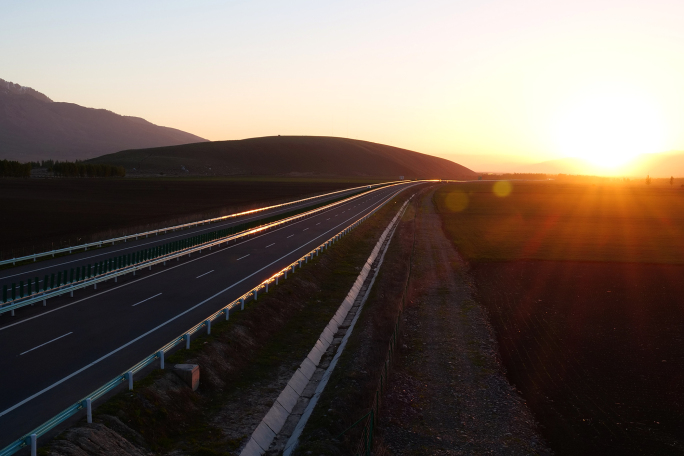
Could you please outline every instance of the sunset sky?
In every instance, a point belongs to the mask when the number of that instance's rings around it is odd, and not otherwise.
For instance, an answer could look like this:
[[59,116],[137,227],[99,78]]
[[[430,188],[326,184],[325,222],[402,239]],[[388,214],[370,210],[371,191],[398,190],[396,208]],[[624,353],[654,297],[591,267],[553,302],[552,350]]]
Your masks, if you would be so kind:
[[325,2],[127,1],[63,1],[4,2],[0,16],[0,40],[3,44],[0,78],[35,88],[57,101],[66,101],[144,118],[154,123],[182,129],[214,141],[272,135],[333,135],[369,140],[454,159],[468,166],[484,170],[506,163],[532,163],[571,155],[611,167],[639,154],[684,149],[684,1],[630,0],[517,1],[372,2],[368,1]]

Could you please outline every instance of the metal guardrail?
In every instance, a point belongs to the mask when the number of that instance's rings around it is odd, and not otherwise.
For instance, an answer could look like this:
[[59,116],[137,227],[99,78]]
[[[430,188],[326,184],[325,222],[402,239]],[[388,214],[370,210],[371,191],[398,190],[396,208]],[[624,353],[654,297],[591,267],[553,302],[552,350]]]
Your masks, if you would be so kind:
[[[173,348],[185,342],[186,348],[190,348],[191,336],[206,327],[209,335],[211,330],[211,322],[218,319],[223,315],[227,321],[231,309],[239,305],[243,311],[245,303],[250,297],[256,302],[259,290],[264,289],[267,293],[269,285],[274,282],[277,286],[280,276],[286,278],[289,271],[294,272],[297,266],[301,267],[303,262],[307,263],[309,259],[326,249],[375,213],[404,189],[400,189],[387,198],[372,210],[303,256],[238,298],[232,301],[225,307],[194,326],[133,366],[126,372],[119,375],[85,397],[70,406],[52,418],[7,446],[0,451],[0,456],[9,456],[26,447],[30,447],[32,456],[37,454],[38,438],[69,418],[85,409],[88,423],[92,422],[92,402],[127,381],[129,389],[133,390],[133,379],[135,374],[159,359],[162,370],[164,366],[164,354]],[[250,230],[257,233],[260,229]]]
[[70,253],[74,250],[102,247],[103,245],[110,244],[114,245],[115,243],[152,235],[164,234],[168,232],[203,225],[207,223],[213,223],[229,219],[266,211],[304,202],[327,197],[337,194],[367,188],[380,187],[403,182],[401,181],[393,181],[384,183],[366,185],[337,191],[285,203],[265,207],[219,217],[153,230],[138,233],[105,240],[52,250],[40,253],[4,260],[0,260],[0,266],[12,263],[14,265],[18,262],[32,260],[35,262],[37,258],[49,256],[53,256],[64,253]]
[[[94,277],[90,277],[69,283],[61,284],[53,288],[35,293],[25,299],[22,297],[16,300],[14,295],[9,304],[0,304],[0,314],[11,312],[12,317],[16,309],[37,303],[42,301],[45,307],[47,299],[60,296],[66,293],[73,295],[74,290],[82,289],[92,285],[96,288],[98,283],[122,276],[161,263],[177,258],[217,246],[248,236],[311,216],[320,212],[369,194],[367,191],[324,206],[280,220],[262,225],[239,233],[227,235],[185,248],[168,253],[161,254],[153,258],[122,267],[112,271],[107,271]],[[21,283],[21,289],[23,294],[23,283]],[[377,191],[380,189],[374,189],[369,192]],[[388,186],[394,186],[400,184],[391,184]]]

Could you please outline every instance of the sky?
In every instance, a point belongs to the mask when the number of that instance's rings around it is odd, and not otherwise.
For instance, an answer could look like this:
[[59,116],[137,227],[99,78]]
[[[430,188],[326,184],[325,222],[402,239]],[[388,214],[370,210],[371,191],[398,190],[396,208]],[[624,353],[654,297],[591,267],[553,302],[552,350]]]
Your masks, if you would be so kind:
[[214,141],[274,135],[314,135],[347,137],[383,143],[453,159],[480,172],[567,157],[577,157],[610,167],[642,153],[684,150],[684,1],[645,0],[501,1],[496,0],[418,1],[273,2],[255,1],[37,1],[1,2],[0,27],[0,78],[34,88],[56,101],[66,101],[144,118],[156,124],[178,128]]

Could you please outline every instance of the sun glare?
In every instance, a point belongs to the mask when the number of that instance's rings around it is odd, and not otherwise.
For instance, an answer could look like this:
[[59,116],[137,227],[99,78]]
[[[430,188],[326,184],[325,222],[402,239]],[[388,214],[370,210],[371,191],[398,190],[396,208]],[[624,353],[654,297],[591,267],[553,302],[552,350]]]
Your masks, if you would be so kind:
[[656,105],[646,97],[604,92],[581,98],[569,104],[557,120],[555,135],[560,151],[566,156],[579,158],[604,168],[615,168],[626,163],[640,154],[661,152],[664,144],[664,131],[662,118]]

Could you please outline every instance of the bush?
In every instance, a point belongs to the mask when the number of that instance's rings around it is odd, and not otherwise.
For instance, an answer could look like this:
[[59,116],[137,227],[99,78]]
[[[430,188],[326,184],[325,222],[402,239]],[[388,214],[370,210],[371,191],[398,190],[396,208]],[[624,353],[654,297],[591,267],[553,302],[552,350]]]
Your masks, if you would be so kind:
[[17,161],[4,160],[0,160],[0,177],[30,177],[30,173],[32,168],[30,163],[23,164]]

